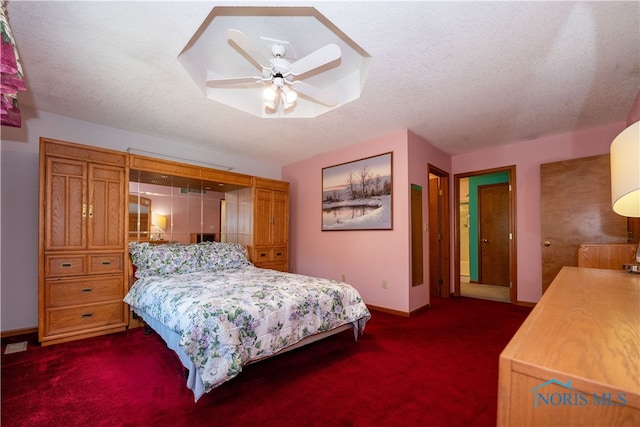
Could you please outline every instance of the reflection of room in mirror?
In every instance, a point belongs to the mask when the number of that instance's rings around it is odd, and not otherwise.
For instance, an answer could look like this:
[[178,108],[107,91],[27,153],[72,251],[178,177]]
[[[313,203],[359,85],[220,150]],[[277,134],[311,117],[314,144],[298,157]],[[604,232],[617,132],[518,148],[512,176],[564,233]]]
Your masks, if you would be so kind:
[[151,211],[151,200],[138,194],[136,195],[130,194],[129,199],[129,241],[148,241],[151,233],[149,218]]
[[135,227],[138,223],[139,215],[135,214],[136,207],[130,208],[130,240],[147,241],[154,243],[190,243],[202,241],[221,241],[221,224],[222,210],[224,205],[225,193],[186,186],[174,186],[144,183],[131,181],[129,187],[130,197],[137,200],[148,199],[150,216],[147,220],[149,228],[147,233],[138,233]]

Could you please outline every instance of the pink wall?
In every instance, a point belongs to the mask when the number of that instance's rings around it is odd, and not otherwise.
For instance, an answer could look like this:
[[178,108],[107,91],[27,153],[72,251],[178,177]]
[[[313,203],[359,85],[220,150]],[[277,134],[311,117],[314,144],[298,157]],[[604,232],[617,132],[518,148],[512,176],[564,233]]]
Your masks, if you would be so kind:
[[[423,285],[411,287],[410,218],[410,184],[423,186],[423,223],[428,219],[427,164],[430,163],[444,170],[450,170],[451,164],[449,157],[418,137],[405,130],[391,135],[362,143],[342,150],[321,154],[310,159],[285,166],[282,171],[283,179],[291,183],[291,269],[299,273],[341,280],[343,273],[347,282],[357,288],[368,304],[407,313],[429,303],[428,286],[428,250],[424,252],[424,270]],[[322,168],[384,153],[393,151],[393,231],[321,231],[321,174]],[[387,289],[382,289],[382,280],[387,280]]]
[[[414,184],[422,186],[422,192],[423,198],[422,202],[423,208],[422,216],[423,224],[423,262],[424,280],[423,285],[413,287],[409,285],[409,311],[415,310],[429,303],[429,256],[428,231],[425,231],[425,225],[428,225],[428,166],[429,164],[447,172],[451,172],[451,160],[450,156],[435,148],[426,141],[410,132],[408,132],[408,168],[409,166],[408,175],[409,185]],[[410,224],[411,219],[410,215],[406,214],[406,221]],[[409,232],[408,243],[411,248],[411,237]],[[411,266],[407,259],[407,267],[410,272]]]
[[452,173],[457,174],[512,165],[516,166],[517,223],[518,293],[518,301],[537,302],[542,294],[541,251],[540,197],[540,164],[608,153],[610,144],[618,133],[624,128],[624,123],[621,122],[581,131],[550,136],[534,140],[452,156]]
[[[282,179],[290,182],[291,217],[290,228],[290,269],[297,273],[339,280],[345,275],[346,282],[356,287],[367,303],[395,310],[406,311],[408,307],[409,247],[407,243],[408,223],[406,219],[408,207],[407,154],[407,131],[402,131],[392,135],[358,144],[342,150],[321,154],[309,159],[284,166],[282,170]],[[321,231],[322,169],[331,166],[385,153],[393,151],[393,230]],[[387,289],[382,289],[382,280],[387,280]]]
[[[518,302],[537,302],[541,295],[540,164],[607,153],[612,140],[624,127],[624,123],[615,123],[587,130],[556,135],[450,157],[407,130],[285,166],[282,170],[282,179],[291,182],[291,267],[294,272],[340,280],[344,273],[347,282],[355,286],[368,304],[405,312],[414,310],[428,303],[428,246],[424,253],[425,285],[410,287],[410,212],[409,185],[414,184],[423,185],[423,222],[427,222],[427,164],[451,172],[450,201],[454,199],[453,176],[457,174],[512,165],[516,165],[518,288]],[[394,153],[393,170],[394,174],[393,195],[394,215],[393,231],[321,231],[321,170],[325,167],[383,153],[390,151]],[[382,289],[381,280],[388,280],[388,289]],[[454,236],[452,232],[451,257],[453,263]]]

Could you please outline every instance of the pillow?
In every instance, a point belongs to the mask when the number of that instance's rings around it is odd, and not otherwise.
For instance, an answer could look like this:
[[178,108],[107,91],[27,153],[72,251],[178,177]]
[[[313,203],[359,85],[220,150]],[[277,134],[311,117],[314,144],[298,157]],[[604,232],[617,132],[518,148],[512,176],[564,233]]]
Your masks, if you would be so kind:
[[240,268],[244,266],[252,265],[248,259],[248,255],[245,247],[237,243],[203,242],[198,244],[200,248],[200,268],[205,271],[212,271],[236,268]]
[[199,250],[195,245],[167,244],[152,245],[148,243],[140,243],[132,242],[129,246],[133,264],[137,267],[135,274],[136,279],[151,276],[162,276],[172,274],[183,274],[195,272],[200,270]]

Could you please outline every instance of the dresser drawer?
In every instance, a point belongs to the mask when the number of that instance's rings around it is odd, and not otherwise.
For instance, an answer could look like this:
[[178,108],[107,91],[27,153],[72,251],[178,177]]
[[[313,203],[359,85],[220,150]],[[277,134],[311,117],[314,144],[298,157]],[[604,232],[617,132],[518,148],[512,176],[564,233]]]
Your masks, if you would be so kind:
[[274,248],[271,250],[272,254],[271,260],[274,261],[279,261],[286,260],[287,258],[287,249],[285,248]]
[[271,260],[271,250],[269,249],[256,249],[255,251],[254,249],[253,263],[266,262],[272,261]]
[[55,306],[76,305],[108,300],[120,299],[123,298],[123,276],[104,276],[96,277],[71,279],[49,280],[45,281],[45,305],[48,307]]
[[275,261],[270,261],[272,262],[262,262],[254,263],[254,266],[258,268],[269,269],[285,272],[288,272],[288,265],[286,261],[279,262]]
[[84,274],[87,272],[86,261],[86,255],[74,255],[50,256],[45,256],[45,275],[48,277],[67,276]]
[[276,261],[282,261],[287,260],[287,251],[286,247],[277,247],[275,248],[258,248],[254,249],[253,254],[254,256],[252,260],[254,264],[256,263]]
[[87,274],[101,274],[120,273],[124,271],[124,258],[122,253],[106,253],[108,254],[70,255],[49,255],[45,256],[45,273],[46,277],[56,277],[77,276]]
[[94,274],[119,273],[124,271],[123,255],[119,253],[114,254],[91,254],[88,256],[89,260],[89,273]]
[[45,311],[45,336],[109,326],[113,325],[124,324],[124,303],[116,300],[115,302],[99,303],[83,306],[76,306],[68,308],[50,308]]

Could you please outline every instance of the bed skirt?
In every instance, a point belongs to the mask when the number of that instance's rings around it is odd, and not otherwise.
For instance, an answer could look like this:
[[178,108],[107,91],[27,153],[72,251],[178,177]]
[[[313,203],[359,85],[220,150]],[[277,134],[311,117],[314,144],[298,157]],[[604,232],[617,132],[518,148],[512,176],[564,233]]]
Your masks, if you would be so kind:
[[[195,403],[205,394],[205,388],[202,380],[196,369],[195,365],[180,345],[180,334],[167,327],[156,319],[134,310],[137,315],[142,318],[146,325],[152,328],[166,343],[168,348],[172,350],[176,353],[184,367],[188,372],[187,382],[186,384],[188,389],[192,390]],[[364,329],[364,324],[360,325],[360,320],[354,322],[341,325],[331,330],[309,336],[294,344],[284,348],[272,355],[253,360],[246,364],[252,364],[303,346],[349,329],[353,327],[354,338],[357,342],[358,335],[362,333]]]

